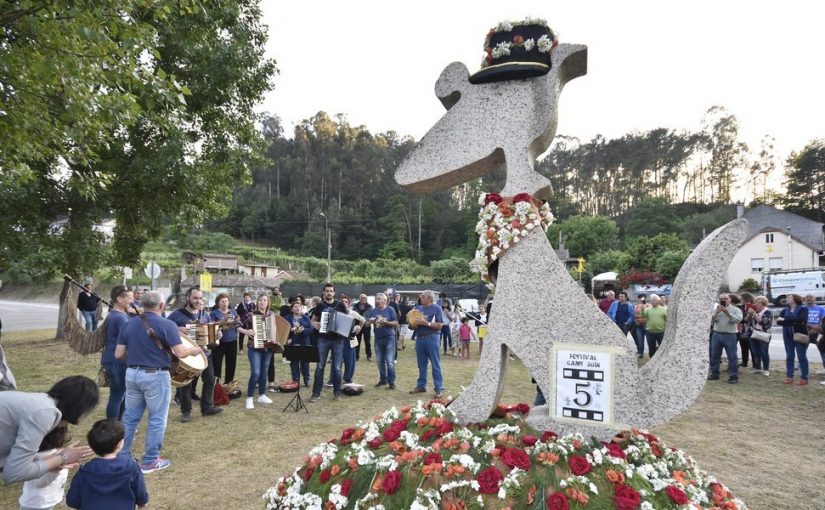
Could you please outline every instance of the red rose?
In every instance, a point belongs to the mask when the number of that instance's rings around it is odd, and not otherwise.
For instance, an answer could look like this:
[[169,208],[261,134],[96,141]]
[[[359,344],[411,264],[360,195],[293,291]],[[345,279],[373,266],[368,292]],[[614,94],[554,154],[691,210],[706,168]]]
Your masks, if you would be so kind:
[[323,484],[327,483],[330,479],[331,478],[331,474],[329,470],[325,469],[320,473],[319,477],[319,481]]
[[567,497],[561,492],[551,494],[546,501],[548,510],[569,510],[569,503]]
[[381,485],[382,490],[389,495],[393,494],[399,488],[401,481],[402,477],[402,473],[399,471],[389,471],[383,479]]
[[427,441],[436,435],[436,431],[433,429],[428,429],[420,437],[421,441]]
[[604,443],[608,451],[608,455],[613,456],[611,457],[626,459],[626,454],[621,446],[615,443]]
[[493,57],[491,54],[487,54],[485,58],[485,60],[487,64],[491,64],[493,61]]
[[433,452],[429,452],[423,459],[423,465],[438,464],[443,464],[443,460],[440,454]]
[[653,442],[658,442],[658,438],[655,436],[651,434],[644,432],[640,432],[641,435],[646,438],[647,441],[652,443]]
[[650,443],[650,447],[652,452],[656,457],[660,457],[662,454],[661,450],[658,445],[654,443]]
[[675,503],[679,505],[684,505],[689,503],[689,499],[685,492],[681,489],[675,486],[671,485],[671,486],[666,487],[666,492],[669,498]]
[[548,441],[555,440],[558,436],[558,434],[552,431],[544,431],[541,436],[540,440],[545,443],[550,442]]
[[348,443],[354,434],[355,433],[355,429],[353,428],[349,428],[344,430],[341,436],[340,443],[344,444]]
[[499,489],[499,482],[503,480],[504,476],[495,466],[491,466],[477,473],[476,480],[479,484],[479,492],[486,494],[496,494]]
[[530,194],[528,193],[519,193],[514,196],[513,201],[514,203],[523,202],[530,202],[532,198]]
[[524,436],[521,439],[522,444],[529,447],[530,446],[534,446],[538,439],[534,436],[529,434]]
[[632,488],[623,484],[616,484],[615,486],[613,499],[616,506],[617,510],[635,510],[640,506],[641,500],[640,494]]
[[386,430],[385,430],[382,435],[384,440],[388,442],[390,442],[394,441],[398,439],[401,433],[391,428]]
[[376,437],[368,442],[368,446],[373,449],[377,449],[379,447],[383,444],[383,440],[380,438]]
[[353,483],[354,482],[350,479],[346,479],[348,480],[344,480],[341,484],[341,495],[345,497],[348,497],[350,493]]
[[518,468],[526,471],[530,469],[531,465],[531,461],[529,455],[522,450],[517,448],[506,448],[501,457],[502,461],[510,468]]
[[496,193],[488,193],[485,198],[485,205],[487,205],[491,203],[493,203],[497,205],[501,203],[502,203],[503,199],[500,194]]
[[514,406],[514,410],[525,416],[529,413],[530,409],[529,405],[525,403],[519,403]]
[[580,476],[588,474],[592,469],[592,467],[588,460],[584,457],[579,455],[572,455],[568,462],[571,471],[575,476]]
[[453,431],[454,430],[454,426],[452,422],[448,422],[446,421],[441,423],[441,424],[437,426],[436,431],[441,435],[443,435]]
[[403,419],[401,420],[397,420],[393,422],[390,426],[391,429],[396,431],[400,433],[402,431],[406,430],[409,419]]
[[304,482],[305,481],[309,481],[313,474],[315,469],[314,467],[308,467],[304,470],[303,475]]
[[513,42],[516,44],[520,44],[524,42],[524,40],[523,36],[519,35],[517,35],[513,37]]

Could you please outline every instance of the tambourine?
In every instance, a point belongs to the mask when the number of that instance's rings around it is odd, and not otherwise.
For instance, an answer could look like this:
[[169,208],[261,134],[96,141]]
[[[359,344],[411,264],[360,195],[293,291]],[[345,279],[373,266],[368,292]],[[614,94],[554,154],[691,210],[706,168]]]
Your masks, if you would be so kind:
[[422,312],[414,309],[408,312],[406,317],[407,319],[407,323],[412,327],[418,327],[417,321],[418,319],[425,320],[425,318]]

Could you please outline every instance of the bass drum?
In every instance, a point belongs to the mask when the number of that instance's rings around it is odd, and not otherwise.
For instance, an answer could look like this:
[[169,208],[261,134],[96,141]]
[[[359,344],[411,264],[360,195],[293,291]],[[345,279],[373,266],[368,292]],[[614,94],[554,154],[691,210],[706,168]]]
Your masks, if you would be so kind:
[[[187,356],[183,358],[173,359],[170,370],[171,381],[171,385],[176,388],[186,386],[208,366],[208,360],[203,352],[197,355]],[[181,343],[188,348],[196,346],[193,342],[189,340],[188,335],[180,334]]]

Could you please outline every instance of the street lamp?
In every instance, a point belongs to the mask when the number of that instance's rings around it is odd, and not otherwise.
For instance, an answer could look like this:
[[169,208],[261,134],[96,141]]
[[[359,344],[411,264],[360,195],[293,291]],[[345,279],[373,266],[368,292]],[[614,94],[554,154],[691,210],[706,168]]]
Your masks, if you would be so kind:
[[320,214],[325,220],[325,229],[327,236],[327,283],[331,283],[331,232],[328,225],[328,218],[322,211]]

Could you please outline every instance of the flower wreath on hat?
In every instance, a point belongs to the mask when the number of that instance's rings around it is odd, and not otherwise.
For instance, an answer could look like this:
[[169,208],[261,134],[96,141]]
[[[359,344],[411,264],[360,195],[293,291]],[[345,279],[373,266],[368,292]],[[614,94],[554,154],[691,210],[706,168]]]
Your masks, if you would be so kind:
[[534,197],[528,193],[520,193],[510,197],[504,197],[497,193],[485,193],[479,199],[480,211],[476,231],[479,235],[479,241],[476,252],[475,259],[483,281],[490,283],[492,281],[489,268],[501,255],[505,251],[515,245],[533,229],[540,228],[546,231],[555,219],[548,204]]

